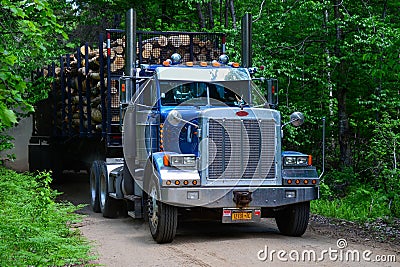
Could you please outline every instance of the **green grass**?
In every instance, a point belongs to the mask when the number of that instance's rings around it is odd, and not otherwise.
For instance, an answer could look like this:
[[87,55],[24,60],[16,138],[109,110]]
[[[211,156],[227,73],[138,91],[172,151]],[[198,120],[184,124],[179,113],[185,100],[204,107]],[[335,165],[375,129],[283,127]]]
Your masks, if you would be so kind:
[[321,187],[321,199],[317,200],[311,202],[311,213],[322,215],[327,217],[343,219],[350,221],[361,222],[373,221],[379,218],[385,219],[393,216],[393,210],[394,206],[390,204],[387,197],[383,192],[374,190],[366,186],[350,187],[345,197],[339,197],[332,194],[327,186],[322,184]]
[[51,177],[48,173],[30,174],[20,174],[2,167],[0,167],[0,262],[0,266],[64,266],[80,264],[85,266],[93,257],[89,241],[80,235],[79,230],[70,228],[70,224],[78,221],[83,217],[73,212],[80,208],[68,203],[56,203],[55,198],[58,193],[50,188]]

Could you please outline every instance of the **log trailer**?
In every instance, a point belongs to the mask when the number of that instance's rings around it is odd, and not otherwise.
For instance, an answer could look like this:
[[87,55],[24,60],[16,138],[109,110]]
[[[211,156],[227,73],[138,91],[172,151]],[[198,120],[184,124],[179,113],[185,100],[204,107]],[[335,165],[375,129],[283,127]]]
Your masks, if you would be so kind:
[[[153,32],[149,35],[136,30],[135,11],[129,10],[126,16],[127,31],[109,30],[107,34],[106,46],[108,65],[100,81],[105,81],[101,88],[102,126],[100,132],[90,129],[91,123],[81,125],[78,135],[39,136],[34,134],[30,147],[33,165],[44,160],[54,150],[66,157],[70,149],[82,145],[86,159],[91,160],[90,175],[91,206],[95,212],[102,212],[103,216],[111,218],[126,214],[134,218],[148,221],[151,234],[157,243],[167,243],[174,240],[179,219],[201,217],[205,214],[214,214],[224,223],[258,222],[263,217],[274,217],[281,234],[300,237],[306,230],[309,218],[310,201],[319,198],[319,178],[310,155],[298,152],[281,150],[281,141],[284,127],[288,124],[300,127],[305,117],[299,112],[292,113],[288,123],[282,123],[280,112],[276,109],[278,102],[278,84],[276,79],[254,78],[255,68],[251,68],[251,48],[250,27],[251,17],[245,15],[243,22],[242,66],[229,60],[225,53],[225,36],[220,34],[181,32]],[[111,45],[114,34],[124,40],[125,65],[124,73],[110,66]],[[69,88],[61,96],[64,104],[70,96]],[[68,129],[68,121],[63,120],[58,130]],[[64,116],[69,117],[67,104],[64,108]],[[87,103],[91,98],[91,91],[87,89]],[[85,93],[79,92],[80,102]]]

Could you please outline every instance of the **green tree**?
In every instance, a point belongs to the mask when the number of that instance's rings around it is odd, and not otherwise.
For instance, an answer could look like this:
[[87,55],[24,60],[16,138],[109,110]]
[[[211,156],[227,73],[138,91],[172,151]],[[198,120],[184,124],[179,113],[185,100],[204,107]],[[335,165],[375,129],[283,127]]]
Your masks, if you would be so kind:
[[[0,45],[0,132],[12,126],[17,122],[20,115],[33,111],[33,103],[38,99],[46,96],[46,90],[36,87],[32,87],[30,82],[31,72],[38,67],[43,66],[48,59],[59,53],[59,44],[67,37],[53,12],[52,7],[55,2],[38,0],[32,1],[19,1],[1,0],[0,13],[0,32],[3,38]],[[4,137],[2,140],[2,148],[9,147],[9,139]]]

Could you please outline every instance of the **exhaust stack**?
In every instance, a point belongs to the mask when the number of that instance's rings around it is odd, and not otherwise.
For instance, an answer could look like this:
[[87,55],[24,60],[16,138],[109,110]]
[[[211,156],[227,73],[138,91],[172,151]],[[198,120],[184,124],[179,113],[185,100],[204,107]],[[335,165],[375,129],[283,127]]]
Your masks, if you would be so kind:
[[242,24],[242,44],[241,49],[242,67],[248,68],[252,66],[252,15],[249,13],[247,13],[243,16],[241,26]]

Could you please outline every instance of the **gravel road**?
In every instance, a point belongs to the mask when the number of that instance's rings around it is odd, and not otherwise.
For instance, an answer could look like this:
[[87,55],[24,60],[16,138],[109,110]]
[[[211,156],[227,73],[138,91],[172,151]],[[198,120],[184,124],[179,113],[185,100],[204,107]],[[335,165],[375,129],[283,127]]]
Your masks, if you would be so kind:
[[[83,235],[93,242],[98,259],[92,263],[104,266],[214,266],[222,267],[227,266],[384,266],[400,266],[400,247],[392,243],[386,243],[378,242],[363,233],[348,227],[341,227],[330,224],[323,220],[313,218],[306,233],[300,238],[287,237],[279,234],[274,219],[262,219],[261,223],[247,224],[223,224],[214,221],[202,222],[186,222],[179,224],[175,240],[170,244],[159,245],[154,242],[149,232],[148,225],[141,220],[136,220],[129,218],[106,219],[100,214],[95,213],[87,206],[78,212],[88,215],[83,222],[77,225]],[[62,198],[76,204],[89,204],[89,187],[87,175],[78,175],[63,183],[57,184],[55,188],[64,193]]]

